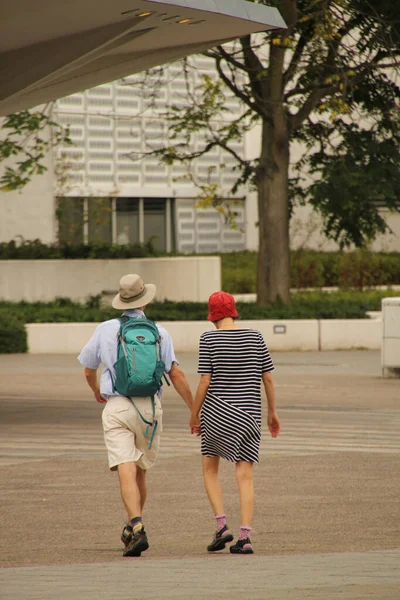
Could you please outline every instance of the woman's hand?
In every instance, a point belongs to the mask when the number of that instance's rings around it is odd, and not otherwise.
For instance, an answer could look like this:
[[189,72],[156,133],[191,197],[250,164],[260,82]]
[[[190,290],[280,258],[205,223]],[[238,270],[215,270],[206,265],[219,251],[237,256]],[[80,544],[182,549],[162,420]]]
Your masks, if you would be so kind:
[[199,384],[195,396],[191,411],[190,428],[192,434],[201,435],[200,422],[199,415],[203,404],[206,397],[207,391],[211,381],[211,374],[201,374]]
[[275,438],[277,437],[280,431],[280,422],[276,412],[272,412],[268,411],[268,418],[267,416],[268,427],[272,437]]
[[198,436],[202,435],[201,434],[200,427],[200,423],[199,416],[197,415],[192,414],[191,417],[189,427],[190,425],[190,428],[191,434],[195,434]]

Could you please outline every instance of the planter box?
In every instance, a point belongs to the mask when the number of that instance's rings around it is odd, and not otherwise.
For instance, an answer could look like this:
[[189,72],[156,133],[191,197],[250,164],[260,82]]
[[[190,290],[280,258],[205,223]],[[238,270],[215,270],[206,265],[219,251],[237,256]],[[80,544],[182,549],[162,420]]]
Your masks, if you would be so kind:
[[139,273],[145,282],[154,283],[157,287],[156,300],[187,301],[207,302],[212,293],[221,289],[221,264],[220,257],[178,257],[102,260],[14,260],[0,261],[0,299],[16,302],[24,300],[28,302],[51,301],[58,297],[66,297],[83,303],[88,297],[101,294],[105,291],[117,290],[120,278],[127,273]]

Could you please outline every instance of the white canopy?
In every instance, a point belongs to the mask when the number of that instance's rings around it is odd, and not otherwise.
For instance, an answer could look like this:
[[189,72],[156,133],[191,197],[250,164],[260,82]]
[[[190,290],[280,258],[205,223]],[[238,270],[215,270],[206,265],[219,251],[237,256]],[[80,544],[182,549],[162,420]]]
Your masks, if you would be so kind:
[[63,2],[55,0],[0,0],[0,107],[1,116],[50,101],[54,99],[196,53],[250,33],[286,27],[277,9],[240,0],[82,0],[76,2]]

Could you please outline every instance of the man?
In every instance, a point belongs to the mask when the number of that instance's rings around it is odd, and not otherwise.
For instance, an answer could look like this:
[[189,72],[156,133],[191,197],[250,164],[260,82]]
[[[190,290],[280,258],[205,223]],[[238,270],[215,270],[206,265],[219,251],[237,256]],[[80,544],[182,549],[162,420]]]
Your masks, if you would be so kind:
[[[102,322],[80,354],[78,359],[83,366],[86,379],[98,403],[106,404],[102,416],[105,443],[108,451],[109,468],[118,472],[121,495],[128,517],[128,522],[123,530],[121,539],[125,546],[123,556],[140,556],[149,546],[142,520],[142,513],[146,498],[146,472],[156,463],[162,426],[161,389],[155,397],[155,408],[150,397],[136,397],[132,400],[119,394],[114,387],[116,375],[114,367],[117,360],[118,337],[120,322],[117,318]],[[123,276],[119,285],[119,292],[112,301],[113,308],[123,311],[123,315],[137,319],[145,318],[144,309],[156,295],[156,286],[152,284],[144,284],[142,279],[137,273]],[[160,338],[160,357],[165,365],[165,370],[175,389],[190,409],[194,400],[185,376],[176,359],[171,337],[163,327],[157,325]],[[157,427],[152,427],[152,435],[148,435],[151,414]],[[98,385],[97,370],[102,362],[104,368]]]

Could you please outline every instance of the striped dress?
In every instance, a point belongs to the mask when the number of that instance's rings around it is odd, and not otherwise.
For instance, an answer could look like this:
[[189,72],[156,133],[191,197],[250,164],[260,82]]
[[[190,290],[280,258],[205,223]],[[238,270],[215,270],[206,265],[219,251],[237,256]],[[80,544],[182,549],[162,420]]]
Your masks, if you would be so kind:
[[201,453],[206,456],[220,456],[232,462],[246,461],[258,463],[261,434],[261,381],[262,373],[275,370],[271,358],[260,331],[249,329],[234,329],[232,330],[216,330],[203,333],[200,338],[198,374],[212,374],[210,385],[202,407],[200,418],[201,428]]

